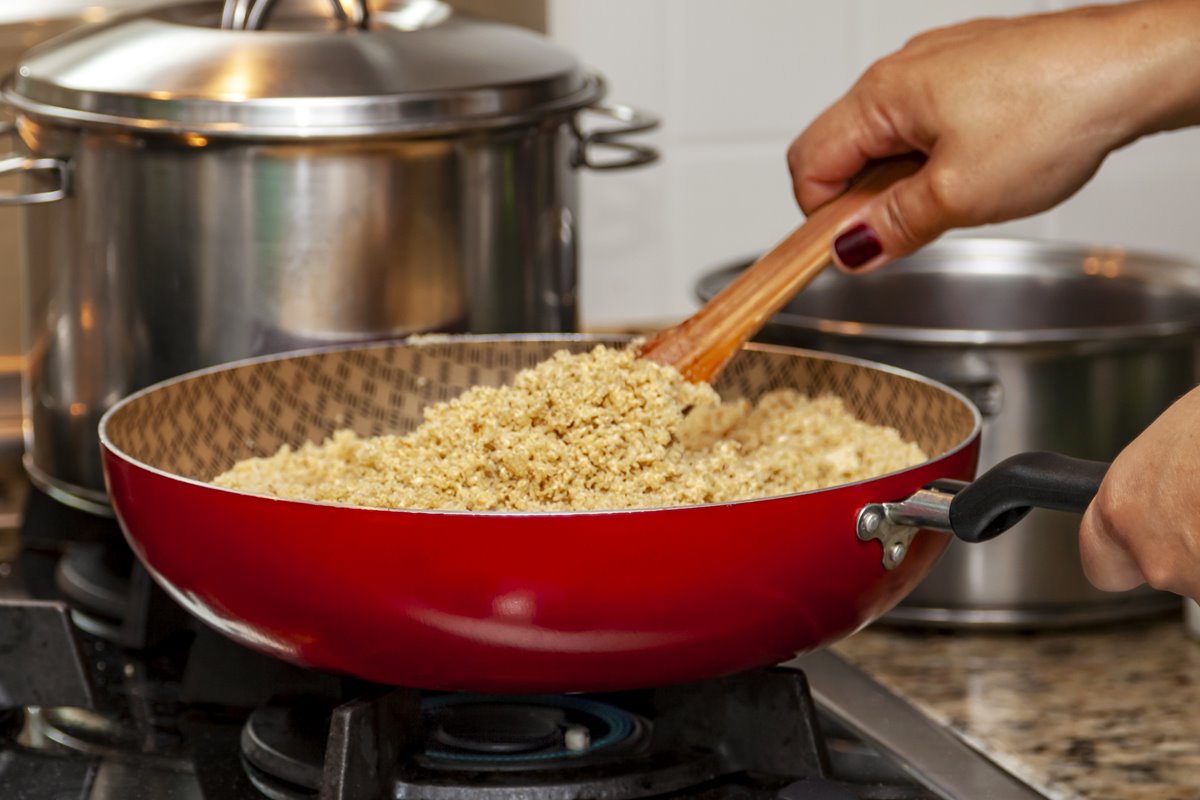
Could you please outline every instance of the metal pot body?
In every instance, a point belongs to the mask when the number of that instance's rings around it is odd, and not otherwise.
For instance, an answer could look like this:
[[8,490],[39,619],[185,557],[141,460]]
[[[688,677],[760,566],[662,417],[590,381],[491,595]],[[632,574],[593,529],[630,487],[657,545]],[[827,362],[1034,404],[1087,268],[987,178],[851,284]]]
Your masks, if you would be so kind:
[[[1049,450],[1102,461],[1110,460],[1161,412],[1200,380],[1200,278],[1193,266],[1116,251],[1087,250],[1018,240],[949,239],[876,275],[856,278],[828,271],[764,329],[761,339],[865,358],[910,369],[957,388],[975,403],[984,417],[980,471],[1017,452]],[[924,581],[886,618],[895,623],[940,626],[1048,627],[1099,622],[1152,613],[1176,606],[1179,598],[1144,587],[1122,594],[1101,593],[1086,581],[1078,555],[1078,516],[1037,509],[1002,538],[980,545],[954,543]],[[700,285],[704,297],[728,278],[717,272]]]
[[120,398],[148,384],[196,368],[249,356],[337,342],[378,339],[424,331],[572,331],[576,325],[576,163],[581,143],[571,112],[522,125],[440,137],[328,141],[217,140],[195,135],[146,135],[115,128],[75,127],[22,115],[18,131],[28,154],[23,200],[51,199],[69,174],[70,187],[63,199],[23,207],[25,298],[27,465],[36,482],[68,501],[103,513],[107,508],[96,430],[101,415]]
[[[1110,460],[1169,404],[1195,384],[1195,341],[1129,342],[1124,349],[1099,352],[1084,346],[1016,348],[922,348],[917,346],[849,345],[818,335],[817,349],[871,358],[912,369],[955,386],[972,398],[985,415],[980,464],[984,470],[1012,454],[1029,450],[1050,450],[1098,460]],[[1078,515],[1038,509],[1005,536],[976,547],[954,543],[930,574],[887,619],[893,622],[932,625],[1039,627],[1100,622],[1158,611],[1178,604],[1178,598],[1143,587],[1117,596],[1094,589],[1084,576],[1078,553]]]
[[[0,461],[21,456],[20,359],[19,220],[16,213],[0,213],[0,347]],[[84,23],[86,18],[93,21],[130,8],[152,5],[160,0],[107,0],[101,3],[90,0],[62,0],[58,2],[0,4],[0,75],[15,71],[22,55],[32,47]],[[19,177],[0,178],[0,192],[15,192],[19,190]]]

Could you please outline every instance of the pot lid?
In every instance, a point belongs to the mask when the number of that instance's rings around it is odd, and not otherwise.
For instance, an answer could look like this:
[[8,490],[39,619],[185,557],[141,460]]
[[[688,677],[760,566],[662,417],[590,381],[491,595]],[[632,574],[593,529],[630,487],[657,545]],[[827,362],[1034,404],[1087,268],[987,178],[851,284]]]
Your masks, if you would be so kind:
[[77,19],[83,21],[97,21],[108,18],[114,13],[155,4],[162,4],[168,0],[40,0],[35,3],[23,2],[11,2],[0,5],[0,25],[34,24],[52,21]]
[[26,52],[4,92],[7,101],[25,113],[87,124],[107,124],[142,130],[242,137],[337,137],[408,133],[431,134],[510,124],[588,105],[604,94],[601,80],[583,71],[575,57],[532,31],[453,14],[445,3],[431,0],[196,0],[144,10],[66,34]]

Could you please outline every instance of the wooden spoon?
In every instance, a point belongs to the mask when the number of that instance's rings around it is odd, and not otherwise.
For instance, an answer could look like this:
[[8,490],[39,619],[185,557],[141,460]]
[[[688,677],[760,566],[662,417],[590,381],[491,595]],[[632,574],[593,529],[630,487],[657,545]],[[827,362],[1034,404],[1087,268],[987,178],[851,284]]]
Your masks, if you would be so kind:
[[922,161],[906,157],[881,162],[865,170],[846,192],[815,211],[794,231],[740,275],[690,317],[674,327],[660,332],[642,345],[639,356],[677,369],[689,381],[696,383],[713,380],[737,350],[765,324],[767,320],[832,261],[833,239],[843,225],[869,201],[893,183],[916,172]]

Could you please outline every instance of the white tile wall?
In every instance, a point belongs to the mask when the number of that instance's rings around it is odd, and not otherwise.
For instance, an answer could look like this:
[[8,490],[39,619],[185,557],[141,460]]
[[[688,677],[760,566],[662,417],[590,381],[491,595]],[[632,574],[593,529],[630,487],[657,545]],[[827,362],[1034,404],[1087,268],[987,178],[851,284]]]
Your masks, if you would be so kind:
[[668,106],[680,137],[689,142],[742,144],[749,141],[767,142],[793,133],[839,94],[842,87],[823,76],[844,75],[851,64],[849,53],[854,16],[852,3],[778,2],[729,2],[725,0],[671,0],[668,5],[670,34],[666,47],[669,97]]
[[859,72],[881,56],[898,49],[909,39],[921,32],[972,18],[1013,16],[1047,10],[1048,3],[1043,0],[859,0],[855,5],[859,12],[856,40],[859,46],[856,52]]
[[[685,315],[697,306],[692,290],[698,277],[715,266],[768,247],[800,221],[784,164],[786,146],[805,124],[845,90],[866,66],[922,30],[974,17],[1011,15],[1081,4],[1072,0],[665,0],[548,0],[548,33],[608,77],[611,100],[643,107],[663,116],[664,126],[650,138],[663,150],[662,163],[634,172],[588,173],[583,176],[581,282],[583,324],[590,326],[660,323]],[[1146,139],[1111,157],[1096,178],[1075,197],[1049,214],[965,234],[995,234],[1121,245],[1193,258],[1200,262],[1200,221],[1195,187],[1200,185],[1200,129]]]

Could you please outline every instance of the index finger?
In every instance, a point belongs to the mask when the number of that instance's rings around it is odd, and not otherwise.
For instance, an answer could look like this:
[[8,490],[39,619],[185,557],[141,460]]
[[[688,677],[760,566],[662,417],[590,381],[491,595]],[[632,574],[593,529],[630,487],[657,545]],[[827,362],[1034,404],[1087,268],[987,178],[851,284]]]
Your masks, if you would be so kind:
[[890,120],[880,110],[869,110],[858,92],[853,91],[821,114],[789,147],[787,159],[792,179],[794,196],[806,215],[846,190],[848,182],[873,160],[911,152],[916,148],[901,137]]

